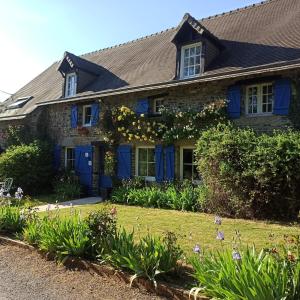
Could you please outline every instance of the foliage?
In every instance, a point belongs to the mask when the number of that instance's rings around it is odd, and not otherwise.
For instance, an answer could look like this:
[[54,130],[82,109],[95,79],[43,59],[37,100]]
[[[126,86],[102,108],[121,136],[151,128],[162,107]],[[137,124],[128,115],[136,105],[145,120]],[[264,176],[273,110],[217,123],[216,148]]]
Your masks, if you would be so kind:
[[239,129],[232,126],[219,125],[204,132],[198,142],[197,150],[199,170],[207,189],[208,198],[205,204],[208,210],[233,216],[253,218],[264,218],[295,219],[298,215],[300,204],[298,197],[300,193],[300,133],[291,131],[285,132],[276,132],[272,135],[258,135],[249,129]]
[[104,163],[104,174],[108,176],[110,176],[114,175],[115,167],[115,153],[109,150],[105,152]]
[[160,140],[164,143],[168,144],[180,139],[193,139],[198,138],[201,132],[209,125],[224,121],[226,118],[226,114],[225,110],[226,106],[226,102],[222,100],[219,100],[205,105],[201,111],[190,110],[186,111],[173,110],[163,110],[160,118],[154,118],[144,114],[138,115],[131,109],[125,106],[115,107],[111,110],[111,114],[106,114],[106,118],[111,118],[111,121],[106,120],[103,130],[106,132],[110,140],[115,141],[122,139],[128,142],[134,141],[151,142]]
[[117,229],[116,209],[109,206],[105,206],[98,210],[90,212],[85,219],[86,224],[87,223],[89,230],[90,245],[91,247],[90,251],[90,255],[94,257],[96,252],[102,252],[106,244],[106,240],[115,236]]
[[127,233],[124,229],[117,233],[115,237],[109,241],[109,250],[105,256],[104,254],[104,260],[119,268],[123,268],[131,271],[135,274],[131,278],[131,283],[135,278],[143,276],[148,278],[156,284],[155,277],[159,274],[169,272],[177,267],[177,261],[182,257],[182,251],[176,244],[176,238],[170,233],[162,240],[158,238],[154,237],[149,234],[141,239],[136,243],[134,241],[134,233]]
[[42,224],[40,219],[36,218],[27,222],[25,228],[23,229],[23,233],[22,235],[24,240],[30,244],[31,245],[38,245],[40,241],[41,235],[41,228]]
[[28,127],[29,126],[19,125],[9,125],[6,129],[4,133],[3,140],[4,138],[6,147],[15,146],[19,146],[25,144],[27,144],[33,141],[32,136]]
[[203,290],[208,296],[220,299],[245,299],[249,300],[268,299],[299,299],[300,295],[300,265],[299,256],[296,258],[289,256],[285,253],[282,255],[274,249],[270,251],[263,250],[258,253],[255,248],[248,249],[240,254],[236,252],[226,251],[211,253],[208,255],[198,256],[194,256],[190,261],[195,271],[194,276],[197,280],[200,287],[192,290],[196,292]]
[[21,208],[10,206],[0,206],[0,232],[12,234],[20,233],[25,225],[25,217],[24,213],[19,209]]
[[112,201],[118,203],[125,203],[131,205],[139,205],[145,207],[170,208],[171,209],[193,211],[197,210],[198,204],[198,200],[200,188],[198,187],[194,187],[189,181],[185,181],[181,184],[176,184],[166,183],[163,185],[155,185],[144,187],[140,186],[135,183],[128,183],[124,182],[124,185],[120,187],[113,190],[112,195]]
[[41,228],[39,245],[40,249],[51,253],[55,253],[60,260],[61,260],[69,256],[80,257],[84,257],[89,246],[90,241],[89,238],[89,229],[87,223],[81,219],[79,214],[75,214],[67,218],[62,218],[56,217],[52,218],[48,217],[43,218]]
[[71,172],[64,172],[54,181],[53,185],[55,194],[61,199],[65,201],[68,200],[72,200],[80,197],[81,190],[81,186],[79,180],[77,176]]
[[13,146],[7,149],[7,151],[0,156],[0,178],[13,178],[15,184],[22,187],[26,193],[34,193],[49,188],[49,179],[52,175],[52,158],[51,147],[47,142],[36,141],[28,145]]

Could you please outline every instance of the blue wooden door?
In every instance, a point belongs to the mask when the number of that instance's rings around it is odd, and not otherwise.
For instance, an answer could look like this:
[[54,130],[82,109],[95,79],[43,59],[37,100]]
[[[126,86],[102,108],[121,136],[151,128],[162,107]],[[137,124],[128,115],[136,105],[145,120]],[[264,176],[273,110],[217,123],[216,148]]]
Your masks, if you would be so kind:
[[80,183],[84,188],[88,195],[92,195],[92,173],[93,165],[92,167],[93,150],[91,145],[86,145],[84,146],[76,146],[75,149],[75,167],[76,175],[79,177]]

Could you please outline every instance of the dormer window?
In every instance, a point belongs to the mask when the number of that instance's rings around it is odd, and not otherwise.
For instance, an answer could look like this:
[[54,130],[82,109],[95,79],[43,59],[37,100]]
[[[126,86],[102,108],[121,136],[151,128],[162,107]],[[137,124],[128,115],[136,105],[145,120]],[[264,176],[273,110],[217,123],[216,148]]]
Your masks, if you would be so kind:
[[199,76],[201,72],[201,43],[196,43],[191,45],[183,46],[181,49],[181,78],[185,79],[187,78],[191,78],[197,76]]
[[75,95],[76,94],[77,82],[77,78],[75,73],[71,73],[66,75],[66,82],[65,93],[65,97],[71,97]]

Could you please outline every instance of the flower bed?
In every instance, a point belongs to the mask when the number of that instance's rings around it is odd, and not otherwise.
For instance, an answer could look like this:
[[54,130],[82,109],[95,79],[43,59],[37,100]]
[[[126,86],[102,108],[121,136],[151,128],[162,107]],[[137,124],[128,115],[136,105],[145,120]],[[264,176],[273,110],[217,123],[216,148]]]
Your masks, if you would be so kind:
[[[179,262],[184,259],[182,250],[177,244],[175,234],[168,232],[163,239],[148,234],[143,238],[138,237],[132,232],[128,232],[123,229],[116,229],[116,208],[106,207],[99,211],[93,212],[85,218],[81,217],[79,213],[71,209],[68,217],[60,218],[58,212],[50,213],[42,219],[33,212],[18,211],[15,207],[6,206],[0,213],[0,224],[1,232],[7,234],[16,234],[27,242],[52,255],[62,261],[74,262],[74,258],[87,258],[107,263],[118,269],[132,274],[129,279],[131,284],[138,278],[145,278],[151,281],[154,288],[162,285],[157,284],[162,278],[175,277],[183,271],[183,265]],[[286,236],[283,245],[271,245],[258,252],[255,248],[241,249],[240,231],[236,231],[233,240],[233,251],[223,250],[206,253],[198,243],[194,248],[194,255],[185,259],[192,265],[191,274],[199,285],[191,290],[191,294],[203,293],[211,297],[226,299],[299,299],[300,287],[300,262],[299,258],[300,244],[299,236]],[[215,217],[216,239],[222,244],[226,236],[223,227],[223,220],[219,217]],[[13,224],[19,225],[12,227],[10,222],[12,213],[14,215]],[[163,277],[164,273],[169,277]],[[125,273],[119,272],[120,276]]]

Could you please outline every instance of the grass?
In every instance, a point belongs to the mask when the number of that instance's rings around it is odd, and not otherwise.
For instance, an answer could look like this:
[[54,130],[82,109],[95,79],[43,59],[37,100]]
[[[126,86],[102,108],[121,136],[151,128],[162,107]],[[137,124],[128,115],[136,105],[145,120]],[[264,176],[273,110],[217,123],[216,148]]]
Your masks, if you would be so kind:
[[[222,243],[216,240],[216,233],[217,227],[214,223],[214,215],[200,213],[184,212],[169,210],[146,208],[133,206],[117,205],[113,205],[117,208],[118,224],[128,230],[134,229],[137,236],[143,236],[148,232],[155,235],[161,235],[166,231],[174,231],[178,236],[178,240],[186,254],[190,254],[195,244],[200,244],[203,249],[220,249],[232,246],[232,239],[236,230],[240,230],[242,246],[254,245],[258,248],[270,246],[283,240],[283,235],[295,234],[300,235],[300,228],[299,224],[290,225],[271,222],[224,218],[222,224],[218,229],[225,233],[225,239]],[[92,205],[87,205],[78,207],[83,217],[91,211],[98,209],[105,204],[96,204]],[[63,216],[69,215],[70,209],[62,209],[59,213]],[[272,233],[272,238],[269,237]]]

